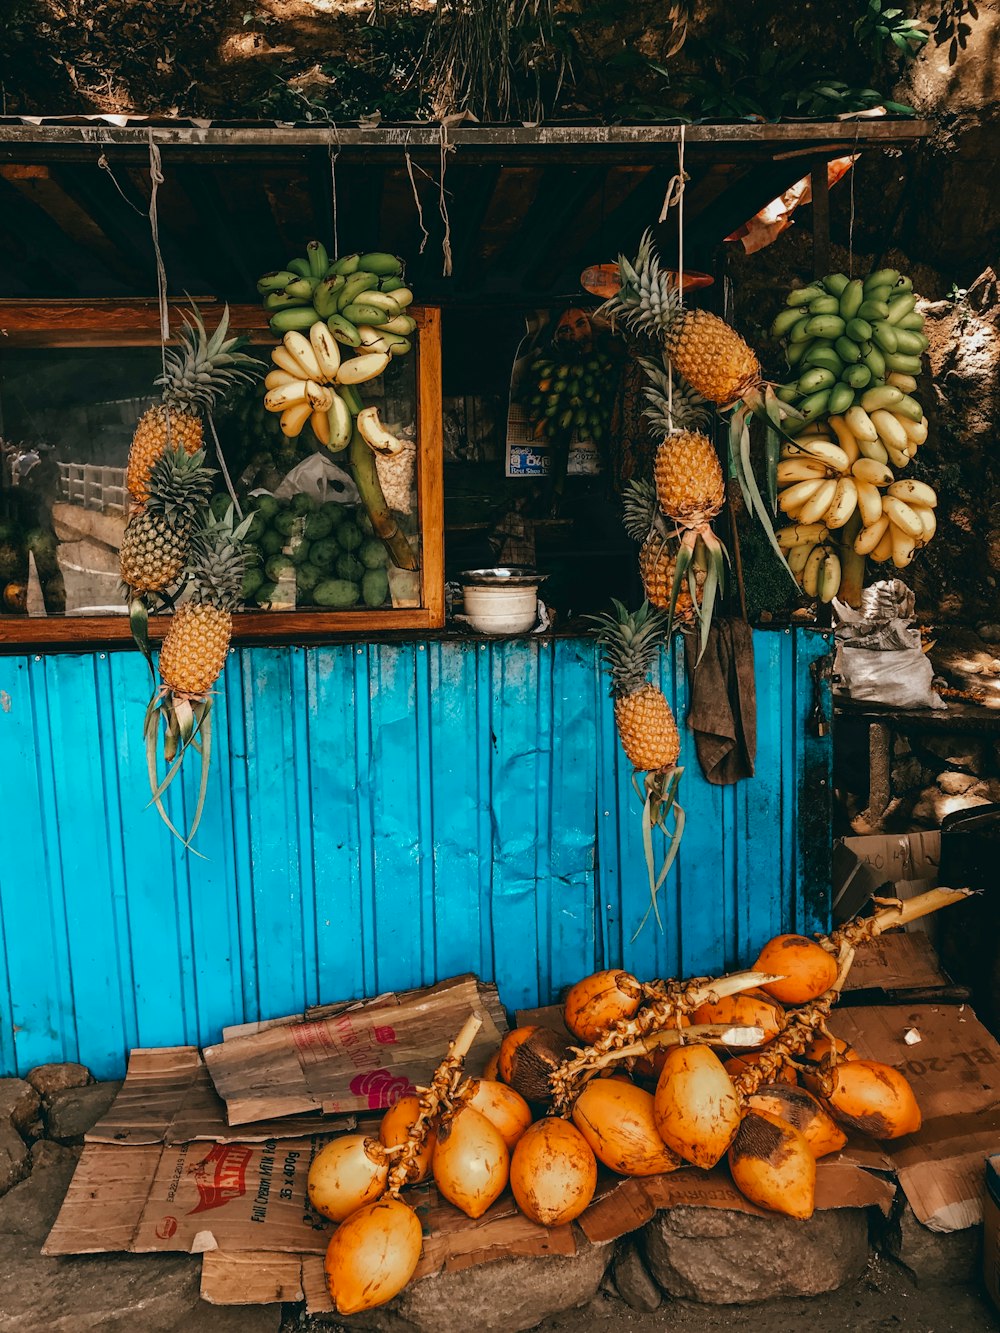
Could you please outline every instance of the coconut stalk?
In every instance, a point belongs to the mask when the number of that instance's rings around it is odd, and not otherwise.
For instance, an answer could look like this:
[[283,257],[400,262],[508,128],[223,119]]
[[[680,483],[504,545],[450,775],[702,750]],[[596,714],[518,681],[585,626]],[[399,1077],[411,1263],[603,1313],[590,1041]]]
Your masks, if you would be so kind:
[[[886,932],[973,896],[973,890],[937,888],[907,900],[873,899],[881,909],[869,918],[856,918],[818,942],[838,957],[838,974],[832,986],[823,994],[809,1004],[787,1009],[780,1033],[768,1044],[752,1067],[738,1074],[733,1081],[739,1095],[745,1099],[774,1078],[786,1062],[794,1062],[796,1057],[802,1055],[817,1035],[831,1036],[827,1028],[827,1021],[833,1007],[839,1000],[858,946]],[[831,1040],[831,1050],[820,1063],[819,1073],[821,1078],[829,1073],[839,1060],[835,1042]]]
[[[648,1054],[642,1043],[652,1042],[650,1049],[682,1040],[691,1040],[691,1034],[723,1025],[681,1028],[681,1019],[703,1004],[764,985],[779,978],[770,974],[748,971],[714,979],[701,979],[689,982],[663,981],[640,983],[623,973],[625,983],[639,985],[650,1002],[632,1017],[615,1020],[590,1046],[572,1048],[574,1055],[551,1073],[549,1081],[556,1110],[564,1115],[586,1082],[611,1064]],[[735,1041],[734,1045],[752,1045],[756,1043]],[[758,1028],[752,1030],[760,1033],[757,1044],[765,1038]],[[725,1031],[739,1031],[726,1025]]]
[[397,1158],[388,1174],[385,1195],[398,1199],[402,1189],[420,1175],[420,1154],[429,1133],[441,1116],[454,1105],[463,1073],[464,1060],[482,1025],[482,1020],[477,1014],[471,1014],[449,1047],[447,1055],[437,1067],[428,1088],[418,1089],[420,1108]]

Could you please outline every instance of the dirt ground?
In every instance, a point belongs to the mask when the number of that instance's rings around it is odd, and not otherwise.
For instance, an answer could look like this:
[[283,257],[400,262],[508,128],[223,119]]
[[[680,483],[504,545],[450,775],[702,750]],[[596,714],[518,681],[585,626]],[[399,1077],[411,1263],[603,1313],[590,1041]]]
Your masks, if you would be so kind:
[[785,1333],[789,1330],[806,1330],[810,1333],[983,1333],[1000,1329],[1000,1320],[979,1288],[964,1286],[918,1288],[897,1267],[873,1258],[862,1282],[822,1297],[780,1300],[754,1305],[720,1307],[700,1305],[682,1301],[667,1301],[653,1314],[637,1314],[616,1299],[600,1296],[584,1310],[570,1311],[541,1325],[538,1333],[580,1333],[584,1330],[600,1331],[604,1325],[634,1333],[718,1333],[752,1329],[756,1333]]

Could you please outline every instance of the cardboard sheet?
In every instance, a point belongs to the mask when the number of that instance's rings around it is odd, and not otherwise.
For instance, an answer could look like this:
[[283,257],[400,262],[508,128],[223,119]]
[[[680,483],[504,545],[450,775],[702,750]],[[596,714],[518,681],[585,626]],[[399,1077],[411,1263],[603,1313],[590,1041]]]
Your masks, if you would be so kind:
[[[831,1030],[854,1045],[860,1055],[898,1067],[911,1083],[922,1111],[923,1125],[917,1134],[879,1145],[894,1170],[918,1219],[932,1230],[947,1232],[967,1228],[982,1220],[983,1159],[1000,1144],[1000,1047],[968,1006],[901,1005],[835,1010],[830,1021]],[[920,1042],[906,1044],[906,1031],[917,1033]]]
[[950,986],[950,980],[942,968],[929,938],[925,933],[894,931],[867,942],[859,947],[844,987],[845,997],[857,992],[883,992],[903,1000],[907,991],[928,991]]
[[125,1082],[110,1109],[86,1136],[86,1142],[128,1145],[157,1144],[178,1144],[202,1140],[252,1142],[347,1131],[357,1124],[354,1116],[323,1117],[320,1112],[231,1128],[226,1118],[225,1105],[217,1093],[196,1046],[138,1049],[131,1052]]
[[[940,830],[903,834],[871,835],[839,839],[833,847],[833,914],[835,922],[842,923],[863,909],[872,894],[908,899],[938,885],[941,843]],[[933,917],[919,919],[905,928],[907,932],[933,933]]]
[[253,1143],[117,1146],[95,1143],[86,1145],[61,1210],[42,1250],[49,1255],[80,1254],[116,1251],[201,1253],[219,1248],[229,1251],[259,1250],[324,1253],[332,1225],[310,1211],[305,1184],[311,1160],[330,1135]]
[[[413,1282],[444,1269],[453,1271],[513,1255],[575,1254],[576,1243],[572,1226],[545,1229],[520,1214],[509,1191],[504,1193],[480,1220],[472,1221],[442,1200],[432,1184],[407,1193],[407,1199],[414,1201],[424,1232],[423,1252]],[[261,1253],[259,1273],[254,1271],[254,1256],[245,1253],[229,1254],[222,1250],[206,1257],[202,1272],[202,1297],[215,1304],[261,1303],[297,1298],[272,1294],[279,1290],[294,1290],[297,1283],[303,1289],[309,1313],[333,1311],[323,1273],[322,1254],[291,1256]]]
[[479,1074],[498,1045],[506,1026],[496,990],[470,975],[449,980],[432,987],[344,1008],[334,1006],[334,1013],[288,1024],[270,1025],[249,1035],[237,1036],[206,1049],[203,1055],[218,1093],[225,1100],[228,1123],[235,1125],[321,1110],[329,1115],[384,1108],[418,1085],[425,1084],[469,1014],[476,1011],[484,1021],[465,1063],[469,1074]]

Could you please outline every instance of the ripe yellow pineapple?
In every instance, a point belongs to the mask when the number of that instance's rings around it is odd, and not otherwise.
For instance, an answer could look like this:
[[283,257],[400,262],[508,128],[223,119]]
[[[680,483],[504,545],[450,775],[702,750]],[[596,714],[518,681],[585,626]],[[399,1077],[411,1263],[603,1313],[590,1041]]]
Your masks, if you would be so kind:
[[661,773],[676,767],[680,749],[679,731],[664,694],[648,680],[649,671],[665,637],[666,619],[646,601],[635,613],[630,613],[620,601],[613,600],[614,611],[592,618],[598,626],[596,633],[612,683],[616,724],[625,754],[637,771]]
[[121,578],[132,595],[165,590],[180,577],[183,570],[191,537],[199,511],[207,504],[212,492],[215,470],[207,467],[203,450],[188,455],[182,448],[164,450],[155,462],[148,478],[148,502],[129,517],[119,552]]
[[761,379],[759,363],[751,348],[726,322],[710,312],[684,308],[678,287],[660,264],[653,248],[651,231],[644,232],[634,264],[619,256],[619,268],[622,284],[618,293],[601,307],[601,313],[635,330],[662,340],[673,366],[704,398],[718,405],[731,404],[757,388]]
[[237,380],[250,380],[247,369],[261,363],[237,350],[245,340],[241,337],[228,338],[229,310],[227,305],[218,325],[209,338],[198,309],[194,308],[193,320],[186,317],[180,347],[167,351],[165,373],[155,381],[162,389],[162,402],[148,409],[137,424],[129,454],[126,473],[126,486],[133,500],[142,505],[149,497],[149,479],[156,461],[168,447],[182,449],[190,455],[200,451],[203,443],[202,413]]
[[[639,570],[647,600],[659,610],[669,611],[677,560],[678,545],[664,534],[662,520],[657,519],[656,493],[652,484],[644,480],[633,480],[627,485],[623,498],[623,519],[627,534],[640,543]],[[674,622],[685,626],[695,618],[695,607],[686,580],[679,586],[674,613]],[[704,580],[704,572],[699,570],[696,577],[701,584]]]
[[242,602],[242,586],[247,564],[247,552],[242,540],[251,519],[233,529],[231,517],[208,525],[193,537],[188,565],[191,596],[173,615],[160,651],[159,668],[162,684],[174,695],[190,700],[206,697],[224,667],[231,637],[232,613]]
[[698,431],[679,431],[668,436],[658,448],[654,463],[654,475],[658,502],[664,513],[678,524],[690,528],[702,527],[718,515],[725,501],[725,483],[715,447],[707,437]]

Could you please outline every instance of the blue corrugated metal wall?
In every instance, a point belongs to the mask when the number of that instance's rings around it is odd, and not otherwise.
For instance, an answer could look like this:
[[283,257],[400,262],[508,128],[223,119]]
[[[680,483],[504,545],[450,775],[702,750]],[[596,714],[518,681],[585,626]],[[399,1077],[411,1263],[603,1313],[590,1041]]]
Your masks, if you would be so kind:
[[[757,778],[724,790],[705,783],[686,735],[681,797],[689,818],[682,853],[662,893],[663,935],[651,921],[633,944],[628,941],[648,902],[637,803],[590,641],[431,642],[244,649],[231,656],[215,714],[216,752],[207,812],[196,842],[205,859],[185,854],[150,809],[141,737],[149,677],[137,653],[0,657],[0,776],[3,818],[0,869],[0,1068],[8,1074],[50,1060],[80,1059],[101,1076],[121,1074],[128,1047],[213,1041],[227,1023],[300,1011],[305,1005],[427,983],[467,970],[497,980],[508,1007],[538,1004],[598,965],[625,965],[643,977],[714,972],[749,960],[766,937],[782,928],[819,929],[825,924],[828,896],[830,746],[806,727],[812,699],[809,664],[828,647],[822,634],[800,630],[755,633],[759,731]],[[679,652],[665,668],[664,688],[683,717],[685,684]]]

